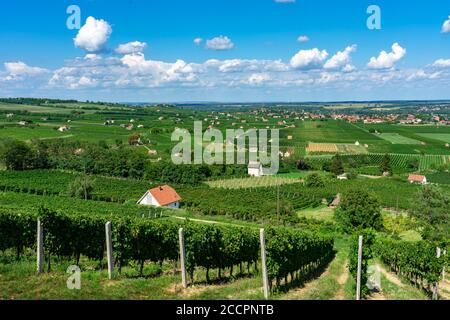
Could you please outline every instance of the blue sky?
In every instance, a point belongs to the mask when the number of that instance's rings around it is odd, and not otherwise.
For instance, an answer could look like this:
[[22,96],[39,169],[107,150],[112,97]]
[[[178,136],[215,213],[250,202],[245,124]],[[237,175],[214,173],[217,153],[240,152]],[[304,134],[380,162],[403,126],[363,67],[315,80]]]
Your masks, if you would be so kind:
[[[299,101],[403,99],[439,99],[450,98],[450,21],[450,2],[441,0],[413,1],[351,0],[329,1],[298,0],[288,3],[279,3],[274,0],[156,1],[135,0],[113,1],[100,0],[68,1],[15,1],[0,3],[0,96],[30,96],[71,98],[95,100],[168,102],[187,101]],[[67,7],[76,4],[81,10],[81,30],[70,30],[66,27]],[[368,5],[376,4],[381,10],[381,30],[369,30],[366,25]],[[306,36],[309,41],[297,41],[300,36]]]

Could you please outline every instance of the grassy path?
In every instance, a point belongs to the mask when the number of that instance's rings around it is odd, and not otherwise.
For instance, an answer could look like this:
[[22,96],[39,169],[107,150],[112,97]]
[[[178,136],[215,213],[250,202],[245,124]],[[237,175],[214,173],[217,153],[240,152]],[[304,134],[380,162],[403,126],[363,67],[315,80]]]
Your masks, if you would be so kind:
[[336,239],[336,248],[337,252],[334,259],[320,276],[301,287],[294,289],[279,297],[280,299],[293,300],[341,300],[348,299],[349,294],[347,293],[348,289],[349,276],[347,268],[348,246],[348,241],[345,239]]
[[400,277],[393,273],[387,270],[382,264],[377,262],[375,265],[378,267],[381,273],[381,292],[379,293],[372,294],[372,296],[367,299],[371,300],[427,300],[428,298],[424,292],[408,283]]

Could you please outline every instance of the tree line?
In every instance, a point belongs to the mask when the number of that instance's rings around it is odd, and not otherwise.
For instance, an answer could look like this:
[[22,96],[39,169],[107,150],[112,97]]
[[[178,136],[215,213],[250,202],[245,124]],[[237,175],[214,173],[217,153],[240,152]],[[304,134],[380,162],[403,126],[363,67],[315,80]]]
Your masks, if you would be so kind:
[[103,143],[97,144],[77,141],[73,142],[60,140],[50,141],[34,140],[29,143],[13,139],[7,138],[0,140],[0,160],[8,170],[57,169],[70,170],[90,174],[149,180],[158,183],[165,183],[195,185],[207,179],[214,177],[221,177],[242,176],[246,175],[246,166],[242,165],[227,166],[223,165],[175,165],[169,161],[152,162],[146,155],[124,146],[117,146],[111,147]]

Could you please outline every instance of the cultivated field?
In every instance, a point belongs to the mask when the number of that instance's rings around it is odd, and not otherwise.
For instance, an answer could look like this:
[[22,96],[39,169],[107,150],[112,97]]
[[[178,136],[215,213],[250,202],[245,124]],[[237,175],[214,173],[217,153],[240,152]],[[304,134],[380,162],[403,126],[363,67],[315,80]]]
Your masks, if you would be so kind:
[[437,133],[422,133],[418,135],[429,139],[442,141],[442,142],[446,143],[450,143],[450,133],[445,133],[447,134],[441,133],[443,134]]
[[236,179],[227,179],[207,182],[208,185],[213,188],[236,189],[256,188],[261,187],[272,187],[281,185],[298,183],[302,181],[302,179],[298,178],[285,177],[271,176],[265,176],[261,177],[257,177]]
[[419,144],[422,142],[417,140],[403,136],[397,133],[383,133],[378,136],[392,143],[393,144]]
[[[293,109],[256,107],[231,109],[188,108],[175,106],[157,106],[135,107],[112,104],[56,101],[42,106],[10,103],[0,105],[0,299],[258,299],[263,300],[259,229],[266,229],[266,251],[272,299],[355,299],[355,238],[350,234],[357,229],[345,230],[339,215],[346,206],[336,208],[329,206],[337,195],[365,194],[354,199],[360,212],[371,206],[370,214],[380,219],[375,227],[377,240],[389,240],[362,264],[380,266],[382,291],[369,293],[365,299],[430,299],[429,284],[439,279],[444,261],[436,258],[436,245],[429,240],[415,211],[424,186],[407,182],[409,172],[423,172],[442,196],[444,204],[450,193],[450,176],[444,171],[450,167],[450,149],[443,146],[450,136],[450,126],[403,126],[391,124],[373,125],[355,124],[329,118],[317,120],[309,113]],[[280,175],[248,178],[246,165],[174,165],[170,159],[172,148],[179,141],[171,141],[171,134],[177,127],[192,130],[194,121],[202,121],[204,131],[209,126],[223,132],[230,128],[280,128],[281,151],[290,153],[289,157],[280,157]],[[174,188],[181,198],[179,210],[137,205],[137,201],[148,189],[167,184]],[[36,276],[36,227],[38,218],[44,229],[44,273]],[[105,225],[112,222],[112,242],[115,265],[112,279],[108,279],[105,249]],[[331,103],[318,108],[334,113],[349,108],[361,115],[371,105],[364,103]],[[67,267],[75,264],[82,269],[82,290],[66,289]],[[188,287],[182,288],[181,277],[179,230],[184,228]],[[338,180],[330,161],[339,152],[343,169],[349,175],[349,180]],[[379,176],[385,154],[389,154],[394,176]],[[441,281],[441,299],[448,298],[448,281]],[[407,279],[408,275],[421,277],[420,290]],[[393,272],[393,262],[412,273]],[[70,131],[58,132],[56,128],[65,124],[70,125]],[[384,104],[372,104],[383,109]],[[27,126],[18,125],[26,120]],[[373,197],[371,202],[361,202]]]
[[309,143],[306,149],[306,153],[332,153],[337,154],[335,153],[352,154],[364,154],[368,152],[366,148],[363,146],[355,144],[344,144],[322,143]]

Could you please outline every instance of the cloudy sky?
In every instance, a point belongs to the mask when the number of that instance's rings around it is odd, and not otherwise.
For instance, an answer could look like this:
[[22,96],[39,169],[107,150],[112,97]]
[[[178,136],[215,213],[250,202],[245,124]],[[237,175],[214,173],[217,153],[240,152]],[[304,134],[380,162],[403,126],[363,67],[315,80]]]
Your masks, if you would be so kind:
[[[439,0],[416,1],[360,0],[325,1],[303,0],[173,0],[169,1],[137,0],[109,1],[104,0],[34,1],[14,0],[0,3],[0,96],[22,96],[139,102],[227,101],[312,101],[410,99],[450,99],[450,2]],[[375,3],[381,10],[381,30],[367,28],[368,7]],[[77,5],[80,10],[80,29],[76,27],[77,19],[70,5]]]

